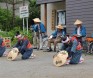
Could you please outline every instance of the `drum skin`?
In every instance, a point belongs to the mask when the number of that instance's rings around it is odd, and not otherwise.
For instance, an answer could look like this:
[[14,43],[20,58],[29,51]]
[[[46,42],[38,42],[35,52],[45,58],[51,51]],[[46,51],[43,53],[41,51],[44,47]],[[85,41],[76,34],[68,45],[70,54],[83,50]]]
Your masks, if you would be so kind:
[[68,55],[68,52],[64,50],[62,51],[61,51],[53,56],[53,64],[58,67],[62,66],[66,63]]
[[19,50],[16,48],[14,48],[10,50],[7,56],[7,59],[12,61],[16,60],[17,56],[18,56]]

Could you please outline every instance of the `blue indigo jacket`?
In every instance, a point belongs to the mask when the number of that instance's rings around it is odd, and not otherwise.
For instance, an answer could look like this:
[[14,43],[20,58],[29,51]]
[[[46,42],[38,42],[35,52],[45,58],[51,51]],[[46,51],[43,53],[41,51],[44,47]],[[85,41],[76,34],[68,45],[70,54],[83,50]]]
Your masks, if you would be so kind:
[[[46,31],[45,27],[43,23],[38,24],[40,25],[40,31],[40,32],[45,33]],[[36,33],[37,32],[39,31],[38,25],[33,25],[33,29]]]
[[[53,37],[57,37],[58,31],[58,29],[57,29],[52,33]],[[64,37],[66,34],[64,30],[62,30],[62,36]]]
[[[86,35],[86,30],[85,26],[82,25],[81,28],[80,33],[82,37],[85,37]],[[77,34],[77,27],[76,27],[73,33],[73,35]]]

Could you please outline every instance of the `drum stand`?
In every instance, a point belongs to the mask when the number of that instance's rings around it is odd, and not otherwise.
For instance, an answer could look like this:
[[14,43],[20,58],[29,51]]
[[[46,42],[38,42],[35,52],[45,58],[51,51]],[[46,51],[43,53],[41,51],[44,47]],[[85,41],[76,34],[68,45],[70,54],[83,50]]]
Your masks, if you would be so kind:
[[[88,49],[87,53],[88,53],[92,54],[93,52],[93,44],[92,46],[93,42],[88,42]],[[91,46],[90,47],[90,45],[91,45]]]

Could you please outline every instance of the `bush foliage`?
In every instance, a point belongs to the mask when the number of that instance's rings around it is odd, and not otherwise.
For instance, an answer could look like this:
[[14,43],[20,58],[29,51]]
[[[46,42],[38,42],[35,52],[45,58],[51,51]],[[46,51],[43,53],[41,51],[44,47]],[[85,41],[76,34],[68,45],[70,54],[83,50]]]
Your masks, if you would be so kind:
[[[31,42],[32,44],[32,34],[30,30],[29,30],[27,35],[26,28],[24,32],[23,33],[22,26],[22,19],[21,19],[17,16],[15,16],[15,25],[14,23],[15,26],[12,25],[12,20],[13,16],[12,15],[12,11],[11,11],[7,9],[2,9],[0,6],[0,28],[1,32],[0,30],[0,36],[5,37],[11,37],[12,45],[13,46],[16,42],[17,38],[16,40],[15,37],[14,38],[16,31],[20,31],[21,34],[23,34],[28,37],[28,38]],[[29,3],[29,19],[28,17],[29,21],[29,28],[31,24],[32,26],[32,22],[34,24],[32,19],[36,18],[40,18],[40,5],[39,7],[36,3],[36,0],[27,0]],[[6,1],[2,0],[0,0],[4,2]]]
[[12,29],[12,30],[8,32],[2,31],[0,31],[0,36],[5,37],[11,37],[11,43],[12,47],[17,41],[17,38],[16,40],[15,35],[16,31],[20,31],[21,34],[25,36],[27,36],[27,37],[30,41],[32,44],[32,35],[30,30],[29,30],[27,35],[26,29],[23,33],[23,29],[22,31],[19,26]]

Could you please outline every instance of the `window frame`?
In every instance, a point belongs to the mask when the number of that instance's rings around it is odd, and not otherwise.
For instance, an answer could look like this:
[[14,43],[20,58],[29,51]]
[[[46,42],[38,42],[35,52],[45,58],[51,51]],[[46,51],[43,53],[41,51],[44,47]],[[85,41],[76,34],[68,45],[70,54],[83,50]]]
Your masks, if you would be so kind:
[[61,12],[65,12],[65,24],[61,24],[65,26],[66,26],[66,10],[57,10],[56,13],[56,25],[58,25],[58,12],[63,11]]

